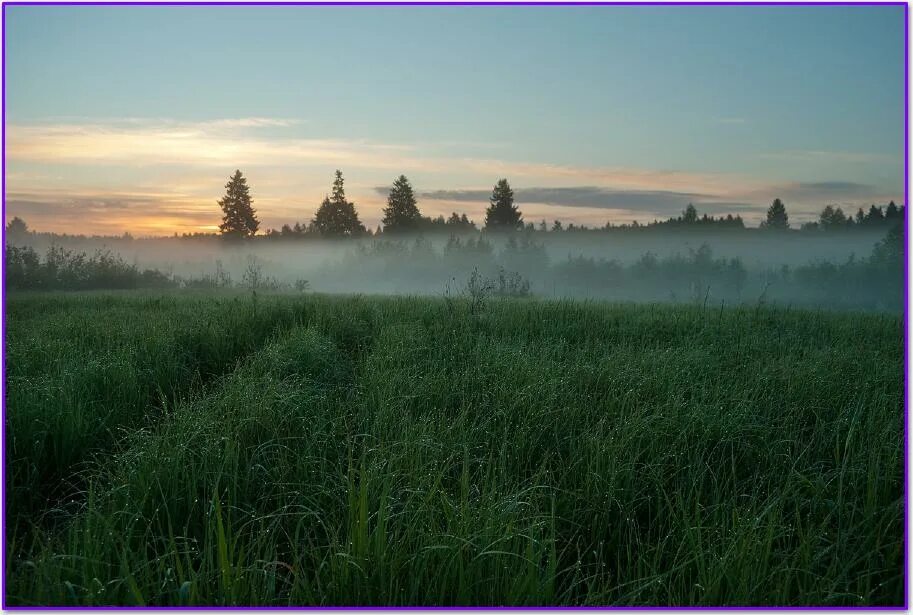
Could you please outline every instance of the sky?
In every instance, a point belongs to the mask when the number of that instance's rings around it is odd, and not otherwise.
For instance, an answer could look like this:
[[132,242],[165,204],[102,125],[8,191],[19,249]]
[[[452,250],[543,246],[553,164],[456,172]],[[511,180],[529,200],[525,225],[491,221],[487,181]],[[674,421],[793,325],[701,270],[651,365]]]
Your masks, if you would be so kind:
[[756,225],[774,198],[782,198],[794,222],[812,219],[828,203],[850,209],[904,198],[904,6],[349,6],[5,6],[6,217],[21,216],[34,229],[70,233],[156,235],[214,231],[222,218],[217,202],[235,168],[245,173],[264,229],[308,221],[331,186],[335,169],[343,170],[348,196],[369,228],[380,223],[386,188],[402,173],[412,181],[424,215],[463,213],[481,223],[492,186],[503,176],[510,181],[524,218],[601,226],[606,222],[649,221],[678,215],[689,202],[708,215],[737,214]]

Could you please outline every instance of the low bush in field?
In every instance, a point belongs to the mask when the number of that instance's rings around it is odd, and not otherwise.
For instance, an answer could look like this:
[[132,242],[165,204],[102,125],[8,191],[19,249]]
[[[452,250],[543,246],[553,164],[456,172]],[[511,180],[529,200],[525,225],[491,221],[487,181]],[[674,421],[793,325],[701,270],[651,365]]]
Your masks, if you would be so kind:
[[5,250],[6,272],[5,284],[8,289],[27,290],[80,290],[103,289],[167,288],[177,285],[171,277],[159,271],[151,269],[140,270],[136,265],[126,263],[122,257],[108,250],[97,250],[92,256],[82,252],[76,252],[53,246],[49,248],[43,261],[32,247],[6,246]]

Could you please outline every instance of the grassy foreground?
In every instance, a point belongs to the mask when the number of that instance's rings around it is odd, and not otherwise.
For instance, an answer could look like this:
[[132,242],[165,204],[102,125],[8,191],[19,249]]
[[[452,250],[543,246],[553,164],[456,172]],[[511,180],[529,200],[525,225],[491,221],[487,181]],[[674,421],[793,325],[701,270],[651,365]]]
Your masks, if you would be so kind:
[[152,295],[16,295],[8,300],[6,598],[10,604],[157,605],[451,604],[862,605],[903,603],[903,327],[901,316],[817,313],[764,307],[725,309],[498,300],[479,306],[460,300],[418,298]]

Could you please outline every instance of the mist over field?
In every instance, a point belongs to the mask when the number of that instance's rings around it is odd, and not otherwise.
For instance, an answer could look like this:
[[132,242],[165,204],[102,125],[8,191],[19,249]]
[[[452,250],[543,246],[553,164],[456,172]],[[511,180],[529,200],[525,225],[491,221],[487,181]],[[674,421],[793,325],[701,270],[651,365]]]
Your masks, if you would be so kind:
[[474,270],[493,281],[503,274],[520,276],[532,296],[559,298],[589,298],[622,301],[686,301],[752,303],[761,300],[812,306],[894,309],[894,297],[880,296],[880,286],[863,297],[848,297],[840,275],[831,270],[868,259],[887,231],[882,227],[845,232],[766,232],[757,228],[713,232],[699,229],[533,232],[509,235],[494,233],[412,233],[393,236],[339,239],[263,237],[241,242],[223,240],[215,237],[139,238],[52,236],[35,232],[17,241],[43,255],[51,247],[89,254],[106,250],[140,269],[155,269],[175,280],[175,286],[249,286],[244,277],[255,268],[262,290],[294,288],[296,282],[307,281],[307,291],[337,293],[441,295],[462,292]]

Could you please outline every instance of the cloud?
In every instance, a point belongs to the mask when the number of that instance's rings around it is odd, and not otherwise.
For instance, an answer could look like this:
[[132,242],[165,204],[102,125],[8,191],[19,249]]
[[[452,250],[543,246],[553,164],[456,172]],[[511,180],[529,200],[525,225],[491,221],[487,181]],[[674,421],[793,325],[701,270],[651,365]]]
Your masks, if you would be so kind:
[[116,197],[106,196],[100,198],[92,197],[79,197],[57,200],[47,200],[43,198],[11,198],[6,201],[7,217],[19,216],[26,220],[32,228],[43,231],[63,232],[74,234],[120,234],[126,230],[139,235],[169,235],[175,232],[194,232],[211,227],[214,218],[213,214],[187,203],[162,198],[133,196]]
[[[514,190],[517,204],[537,204],[561,207],[637,212],[650,216],[667,216],[678,215],[689,203],[693,203],[701,212],[715,215],[720,213],[759,212],[759,203],[725,200],[715,200],[717,195],[686,192],[643,190],[618,190],[589,186],[545,187],[521,188]],[[418,193],[420,199],[453,203],[487,203],[492,191],[481,189],[437,190]],[[386,196],[389,188],[379,185],[375,190],[379,195]]]
[[6,217],[21,216],[35,229],[72,233],[90,233],[99,232],[119,234],[125,230],[141,233],[170,234],[175,231],[182,232],[195,231],[218,220],[218,209],[212,201],[178,191],[132,190],[113,190],[101,188],[61,188],[30,191],[11,191],[7,194]]
[[[853,204],[863,202],[884,202],[895,197],[881,193],[873,186],[848,181],[825,181],[819,182],[772,184],[750,193],[723,195],[693,192],[645,190],[623,190],[586,186],[551,188],[515,188],[515,199],[518,204],[538,204],[561,207],[634,212],[639,212],[646,217],[662,217],[678,215],[691,202],[699,211],[710,215],[741,214],[760,216],[774,198],[782,198],[798,215],[816,213],[827,203]],[[492,191],[483,189],[425,191],[418,194],[420,199],[453,203],[487,203]],[[376,193],[386,196],[388,188],[377,187]]]
[[9,161],[17,163],[136,167],[154,165],[206,169],[323,166],[382,170],[386,172],[457,174],[487,177],[510,177],[519,180],[548,180],[554,184],[591,185],[624,189],[644,189],[695,192],[715,192],[731,185],[749,185],[753,179],[744,176],[618,167],[591,167],[440,155],[432,155],[437,148],[424,144],[380,143],[363,139],[329,139],[300,137],[299,131],[276,132],[263,129],[290,126],[299,122],[295,120],[254,117],[193,122],[179,122],[175,120],[130,118],[97,122],[62,122],[46,124],[12,124],[8,126],[7,155]]
[[[640,209],[653,212],[677,210],[683,208],[689,202],[710,197],[699,193],[645,190],[618,190],[589,186],[542,188],[521,188],[515,190],[515,197],[518,202],[527,202],[568,207],[584,207],[602,209]],[[490,190],[440,190],[421,194],[423,198],[437,200],[487,202],[491,194]]]
[[201,122],[198,126],[207,126],[217,128],[254,128],[277,127],[288,127],[303,123],[302,120],[295,119],[281,118],[250,117],[248,118],[223,119]]
[[797,182],[771,185],[766,191],[769,198],[779,197],[785,201],[792,200],[802,202],[831,202],[835,200],[852,201],[852,200],[880,198],[883,196],[877,188],[871,185],[847,181],[822,181],[818,182]]
[[856,164],[863,163],[880,163],[900,162],[900,158],[883,154],[860,152],[821,150],[787,150],[787,151],[763,153],[759,157],[766,159],[793,162],[818,163],[852,163]]
[[378,168],[401,168],[405,165],[421,166],[422,160],[407,156],[409,147],[358,140],[314,139],[258,135],[258,129],[290,126],[292,121],[263,118],[243,118],[232,120],[217,120],[193,123],[167,121],[66,124],[13,124],[8,127],[7,155],[9,160],[23,162],[104,165],[183,165],[201,167],[217,167],[294,165],[303,163],[340,164]]

